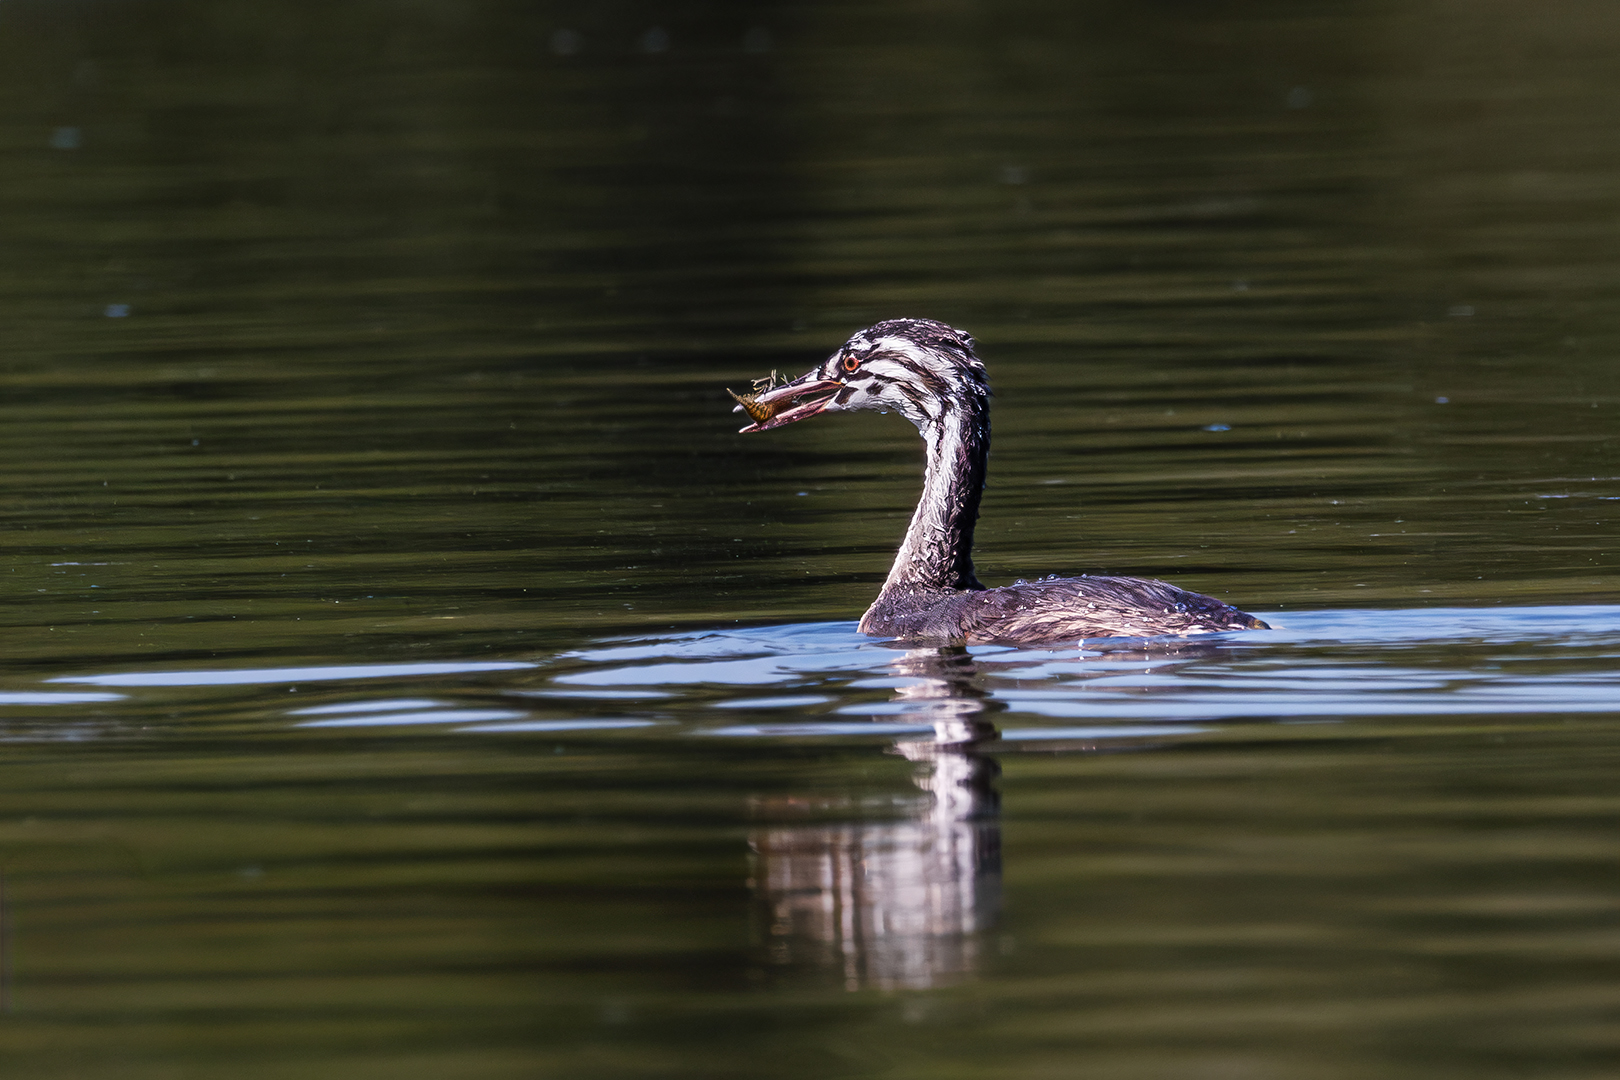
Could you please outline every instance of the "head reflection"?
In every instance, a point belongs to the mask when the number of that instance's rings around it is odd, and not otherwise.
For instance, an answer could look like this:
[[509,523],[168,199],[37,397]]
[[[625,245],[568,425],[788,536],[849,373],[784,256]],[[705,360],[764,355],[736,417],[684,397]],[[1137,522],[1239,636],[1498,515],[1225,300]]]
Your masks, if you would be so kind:
[[[933,737],[901,740],[890,750],[916,763],[913,781],[925,794],[902,820],[776,826],[757,830],[750,836],[755,861],[753,886],[762,914],[762,945],[772,965],[807,966],[839,973],[846,988],[920,989],[955,981],[976,969],[984,931],[995,921],[1001,900],[999,797],[993,786],[1000,766],[980,751],[999,736],[989,716],[999,708],[976,683],[974,659],[961,647],[908,651],[891,666],[913,680],[896,694],[909,705],[907,718],[933,724]],[[823,813],[834,808],[792,800],[761,805],[772,818],[792,810]]]

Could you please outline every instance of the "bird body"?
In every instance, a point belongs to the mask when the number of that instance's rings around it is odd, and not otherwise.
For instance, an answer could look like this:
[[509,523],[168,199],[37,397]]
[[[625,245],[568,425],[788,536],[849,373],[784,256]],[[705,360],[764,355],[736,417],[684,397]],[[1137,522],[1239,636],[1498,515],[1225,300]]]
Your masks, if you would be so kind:
[[859,623],[862,633],[904,639],[1018,643],[1093,638],[1198,634],[1265,627],[1265,623],[1217,600],[1150,579],[1105,576],[1055,577],[988,589],[976,579],[970,555],[990,446],[989,381],[968,334],[932,320],[900,319],[881,322],[853,336],[818,368],[784,385],[739,398],[737,408],[753,420],[741,432],[767,431],[826,411],[895,410],[910,419],[924,439],[927,463],[922,495],[881,592]]
[[862,633],[905,639],[945,639],[972,642],[1026,642],[1199,634],[1266,627],[1264,623],[1211,597],[1191,592],[1158,580],[1115,576],[1084,575],[1077,577],[1054,577],[1000,587],[926,594],[907,590],[885,590],[860,621]]

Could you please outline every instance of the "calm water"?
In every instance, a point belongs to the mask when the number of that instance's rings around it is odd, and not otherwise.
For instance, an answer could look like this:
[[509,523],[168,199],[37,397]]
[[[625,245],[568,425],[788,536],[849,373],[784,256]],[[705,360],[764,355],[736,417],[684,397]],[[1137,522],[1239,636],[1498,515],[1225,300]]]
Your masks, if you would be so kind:
[[[1604,3],[1098,5],[55,2],[0,3],[0,581],[0,1052],[34,1077],[1435,1077],[1611,1077],[1620,1062],[1620,583],[1613,548],[1620,493],[1620,25]],[[979,338],[996,390],[996,439],[976,561],[987,582],[1082,570],[1163,576],[1253,610],[1279,628],[1209,641],[910,651],[855,634],[917,495],[920,444],[898,417],[834,417],[742,439],[723,387],[809,367],[858,327],[901,313],[951,320]]]

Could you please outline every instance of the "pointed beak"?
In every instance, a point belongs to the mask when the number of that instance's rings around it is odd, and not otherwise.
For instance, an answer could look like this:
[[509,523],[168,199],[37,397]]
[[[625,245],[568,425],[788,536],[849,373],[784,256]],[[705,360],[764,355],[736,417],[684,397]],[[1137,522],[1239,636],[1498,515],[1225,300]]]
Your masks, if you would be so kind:
[[747,413],[753,422],[739,429],[739,433],[750,433],[768,430],[808,418],[824,410],[844,387],[840,381],[820,379],[819,371],[813,371],[792,382],[757,395],[738,395],[728,390],[738,402],[732,411]]

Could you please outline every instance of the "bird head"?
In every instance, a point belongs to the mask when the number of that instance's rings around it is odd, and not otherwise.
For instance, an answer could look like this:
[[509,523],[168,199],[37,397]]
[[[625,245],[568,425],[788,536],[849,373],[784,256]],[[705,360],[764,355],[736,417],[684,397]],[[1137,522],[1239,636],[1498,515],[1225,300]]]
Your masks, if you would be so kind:
[[783,385],[740,397],[734,411],[746,412],[753,422],[739,430],[744,433],[769,430],[825,412],[875,410],[899,412],[920,429],[943,420],[952,410],[982,408],[990,392],[984,365],[975,355],[973,339],[966,333],[936,321],[921,319],[897,319],[880,322],[854,335],[817,368]]

